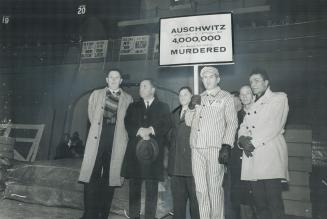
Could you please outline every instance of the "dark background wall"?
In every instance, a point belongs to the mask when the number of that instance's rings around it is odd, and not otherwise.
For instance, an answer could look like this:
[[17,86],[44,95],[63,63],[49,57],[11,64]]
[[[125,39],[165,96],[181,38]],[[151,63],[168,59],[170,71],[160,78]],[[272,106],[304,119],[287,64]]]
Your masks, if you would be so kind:
[[[154,23],[135,26],[123,26],[111,25],[103,21],[103,16],[91,16],[84,19],[83,24],[90,22],[83,27],[81,36],[88,36],[88,39],[111,39],[106,60],[80,61],[80,51],[81,45],[79,41],[69,42],[39,44],[35,41],[24,45],[8,45],[3,40],[0,52],[0,92],[1,119],[5,114],[10,116],[15,123],[46,124],[37,159],[46,159],[54,157],[55,148],[64,132],[74,132],[72,124],[75,101],[92,89],[105,85],[105,71],[109,68],[120,68],[125,76],[127,82],[137,82],[146,77],[152,77],[163,87],[176,91],[182,86],[186,85],[193,86],[193,67],[159,68],[157,59],[152,57],[154,34],[158,32],[158,24]],[[327,19],[318,11],[323,9],[315,7],[309,11],[297,9],[295,15],[290,9],[276,15],[276,11],[264,12],[258,12],[242,15],[234,14],[235,64],[231,65],[218,66],[221,72],[221,87],[229,91],[237,90],[243,85],[248,83],[248,76],[252,68],[259,66],[266,68],[271,78],[271,86],[273,90],[286,92],[289,98],[290,110],[288,124],[308,126],[314,130],[314,139],[320,141],[327,140],[327,78],[326,73],[327,65],[325,59],[327,52]],[[119,56],[120,36],[129,36],[139,34],[151,34],[151,41],[148,58],[137,56],[123,58]],[[141,1],[140,10],[136,16],[141,18],[154,16],[168,13],[169,3]],[[252,6],[248,0],[246,5],[242,5],[242,1],[235,1],[235,8],[270,4],[265,1],[253,1]],[[207,5],[198,5],[197,13],[213,10],[209,0]],[[180,11],[172,10],[172,14],[179,13],[180,15],[191,13],[193,8]],[[229,3],[228,7],[233,8],[232,1],[218,1],[222,4]],[[5,102],[10,110],[3,112]],[[156,12],[150,8],[160,7]],[[102,32],[101,37],[94,33]],[[271,3],[270,7],[278,7]],[[288,20],[289,14],[293,20]],[[215,11],[221,11],[216,7]]]

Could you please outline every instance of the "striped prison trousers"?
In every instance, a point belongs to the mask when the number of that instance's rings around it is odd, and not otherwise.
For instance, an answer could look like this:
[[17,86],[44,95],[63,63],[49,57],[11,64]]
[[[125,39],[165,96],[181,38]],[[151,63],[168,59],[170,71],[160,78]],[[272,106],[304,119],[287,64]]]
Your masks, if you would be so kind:
[[216,147],[211,147],[207,148],[192,148],[192,171],[194,176],[196,188],[196,193],[198,201],[199,207],[200,219],[224,219],[224,191],[222,186],[223,182],[224,174],[224,165],[219,164],[218,160],[219,152],[220,148]]

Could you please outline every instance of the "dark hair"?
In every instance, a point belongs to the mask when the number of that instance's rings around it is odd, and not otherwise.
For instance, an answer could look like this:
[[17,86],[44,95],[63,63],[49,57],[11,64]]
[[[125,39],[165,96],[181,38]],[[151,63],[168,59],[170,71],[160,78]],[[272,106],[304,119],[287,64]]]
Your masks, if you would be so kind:
[[235,97],[239,97],[240,93],[239,91],[232,91],[231,94],[232,95]]
[[192,94],[193,94],[193,93],[192,89],[188,86],[185,86],[181,87],[178,91],[179,94],[182,90],[186,89],[187,90]]
[[259,76],[260,74],[263,80],[267,80],[270,81],[268,74],[265,69],[261,68],[256,68],[254,69],[253,69],[250,75],[250,77],[253,75],[259,74]]
[[155,88],[156,88],[156,84],[154,80],[151,78],[144,78],[146,79],[142,79],[140,82],[140,83],[144,81],[149,81],[152,87]]
[[121,78],[122,78],[122,74],[120,69],[116,68],[111,68],[113,69],[108,69],[108,71],[106,71],[106,77],[108,77],[109,73],[113,71],[114,71],[118,72]]

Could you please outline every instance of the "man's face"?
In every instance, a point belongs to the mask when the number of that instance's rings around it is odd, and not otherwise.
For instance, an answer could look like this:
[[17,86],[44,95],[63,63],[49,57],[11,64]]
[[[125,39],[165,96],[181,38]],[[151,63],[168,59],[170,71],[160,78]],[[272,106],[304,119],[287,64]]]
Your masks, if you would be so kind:
[[252,103],[253,101],[253,95],[252,91],[250,87],[246,86],[246,87],[241,88],[240,93],[240,99],[243,105],[248,105]]
[[202,77],[202,81],[204,86],[206,90],[211,90],[217,87],[220,80],[220,77],[215,75],[214,73],[210,72],[204,72]]
[[145,80],[140,83],[139,93],[140,95],[143,99],[150,99],[154,97],[155,89],[151,84],[151,82],[147,80]]
[[242,104],[239,97],[235,96],[233,96],[233,98],[235,109],[237,112],[241,110],[242,108]]
[[268,80],[264,80],[262,76],[259,74],[255,74],[251,76],[249,80],[250,81],[250,85],[252,90],[255,95],[262,95],[260,94],[264,93],[268,86]]
[[106,81],[107,83],[109,88],[113,90],[117,90],[122,82],[122,79],[120,73],[117,71],[110,71],[108,74],[107,79],[106,77]]
[[180,103],[182,106],[186,106],[190,103],[192,95],[187,89],[182,89],[179,93],[179,99]]

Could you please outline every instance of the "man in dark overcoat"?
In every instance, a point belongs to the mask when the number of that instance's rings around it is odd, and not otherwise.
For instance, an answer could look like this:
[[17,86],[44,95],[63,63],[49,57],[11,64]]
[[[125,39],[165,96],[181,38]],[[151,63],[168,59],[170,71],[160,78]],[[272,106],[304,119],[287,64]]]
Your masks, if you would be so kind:
[[191,127],[186,125],[185,120],[186,111],[190,108],[188,106],[191,100],[192,94],[191,88],[187,87],[182,87],[179,91],[179,101],[181,105],[172,112],[171,117],[172,128],[169,133],[169,137],[170,143],[169,150],[168,173],[171,177],[171,188],[173,200],[173,213],[174,211],[173,219],[186,219],[186,211],[187,201],[189,200],[190,211],[191,219],[200,219],[194,179],[192,172],[191,150],[190,143],[190,135]]
[[[155,95],[155,87],[152,80],[146,79],[141,82],[139,92],[141,100],[130,105],[127,110],[125,118],[125,126],[127,130],[129,139],[123,164],[122,172],[122,176],[129,179],[129,215],[132,219],[140,217],[141,199],[141,191],[142,183],[144,180],[146,190],[145,213],[145,219],[154,219],[156,212],[158,193],[158,181],[164,181],[164,144],[167,133],[170,127],[169,113],[169,108],[167,104],[160,101],[158,99]],[[139,145],[140,141],[143,141],[144,145]],[[154,139],[155,144],[152,143]]]

